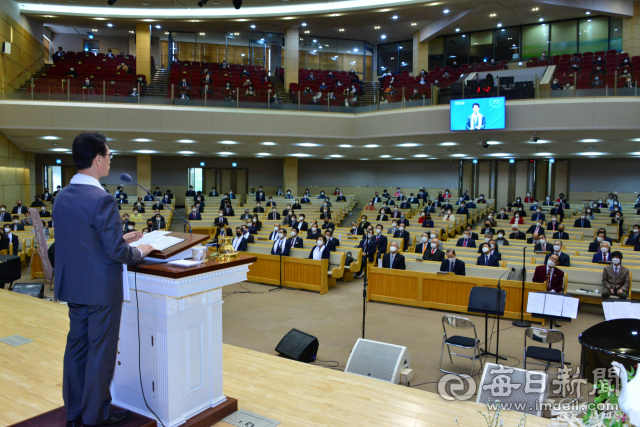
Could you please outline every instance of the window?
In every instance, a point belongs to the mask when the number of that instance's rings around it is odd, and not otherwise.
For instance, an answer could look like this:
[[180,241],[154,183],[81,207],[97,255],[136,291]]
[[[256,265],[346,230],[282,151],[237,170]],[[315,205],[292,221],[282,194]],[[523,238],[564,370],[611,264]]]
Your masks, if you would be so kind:
[[600,17],[598,18],[591,18],[581,19],[579,25],[579,42],[580,52],[586,52],[607,51],[609,47],[609,32],[608,25],[610,20],[606,17]]
[[502,60],[518,60],[520,57],[519,53],[520,41],[520,28],[511,28],[507,29],[498,29],[495,33],[495,54],[494,59],[498,62]]
[[470,34],[470,50],[469,63],[480,63],[489,62],[492,57],[493,59],[493,30],[488,31],[476,32]]
[[413,57],[413,41],[407,41],[399,43],[399,68],[400,72],[406,71],[411,72],[413,71],[413,63],[412,65]]
[[452,65],[453,61],[457,61],[457,64],[460,65],[468,63],[469,55],[469,37],[465,34],[458,34],[445,37],[445,49],[446,59],[445,61],[446,65]]
[[553,55],[559,55],[568,54],[570,55],[578,51],[577,38],[577,21],[573,20],[571,21],[566,21],[551,23],[551,39],[550,48],[548,54]]
[[545,24],[526,26],[522,28],[522,59],[527,60],[534,57],[539,58],[543,52],[548,50],[549,31],[549,26]]
[[195,191],[203,191],[203,168],[188,168],[188,186],[193,186]]
[[438,37],[429,41],[428,49],[429,53],[428,62],[430,70],[435,68],[435,67],[444,65],[444,37]]
[[615,18],[610,18],[609,33],[609,49],[615,50],[619,52],[622,51],[623,45],[622,33],[623,23],[623,18]]
[[378,45],[378,75],[380,75],[387,71],[394,73],[399,71],[398,64],[398,43]]

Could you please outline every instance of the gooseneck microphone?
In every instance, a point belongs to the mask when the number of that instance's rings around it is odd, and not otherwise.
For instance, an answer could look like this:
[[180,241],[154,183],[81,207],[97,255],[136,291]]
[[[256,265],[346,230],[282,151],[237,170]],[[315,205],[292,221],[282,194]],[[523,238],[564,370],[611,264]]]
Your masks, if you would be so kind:
[[152,197],[157,201],[158,201],[169,210],[175,214],[179,218],[189,227],[189,231],[192,235],[192,229],[189,221],[185,219],[176,212],[170,207],[164,203],[161,199],[159,199],[148,190],[132,179],[130,175],[126,173],[122,173],[120,176],[120,180],[124,182],[131,182],[135,184],[144,190],[148,195]]

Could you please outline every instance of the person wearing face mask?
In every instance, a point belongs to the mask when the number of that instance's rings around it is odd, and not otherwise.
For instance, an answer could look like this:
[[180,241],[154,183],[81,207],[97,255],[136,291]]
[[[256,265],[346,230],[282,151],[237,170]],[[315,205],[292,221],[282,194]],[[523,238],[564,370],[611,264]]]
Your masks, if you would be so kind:
[[445,221],[450,221],[455,222],[455,215],[452,214],[452,210],[450,209],[446,210],[444,215],[443,218]]
[[630,234],[624,244],[628,246],[635,246],[639,244],[640,242],[640,226],[639,224],[635,224],[630,231]]
[[320,217],[320,219],[324,220],[325,219],[329,219],[329,221],[332,217],[331,211],[330,208],[323,206],[323,208],[321,208]]
[[246,251],[248,242],[246,238],[244,237],[242,228],[240,227],[236,227],[235,234],[235,235],[232,241],[232,245],[235,251]]
[[417,254],[424,254],[424,252],[429,250],[430,234],[429,232],[424,232],[423,234],[422,232],[420,243],[416,244],[414,251]]
[[446,253],[446,257],[441,264],[440,269],[441,272],[448,272],[457,275],[466,276],[465,264],[464,262],[456,258],[456,252],[452,249],[448,249]]
[[[195,205],[191,207],[191,213],[189,213],[188,218],[189,221],[198,220],[202,220],[201,215]],[[219,218],[215,219],[218,220],[218,224],[220,224]],[[226,221],[226,218],[222,218],[222,219]]]
[[460,204],[460,206],[457,210],[455,214],[464,216],[465,219],[467,219],[470,213],[466,206],[466,204],[463,200]]
[[552,201],[550,196],[548,195],[547,195],[544,202],[543,201],[542,206],[554,206],[554,202]]
[[268,215],[268,220],[280,220],[281,216],[280,217],[280,213],[278,213],[276,208],[274,206],[271,211]]
[[256,194],[256,199],[255,197],[256,202],[264,202],[265,200],[265,194],[264,192],[260,187],[258,191]]
[[233,237],[233,229],[223,224],[219,227],[217,227],[216,232],[214,237],[214,241],[217,242],[221,242],[221,240],[219,241],[219,237]]
[[376,217],[376,221],[387,221],[390,219],[384,208],[384,207],[380,209],[380,212],[378,216]]
[[287,229],[279,229],[277,237],[274,241],[271,251],[271,255],[285,256],[289,256],[291,247],[288,243],[288,240],[286,239],[287,233]]
[[[224,213],[221,209],[218,214],[218,218],[215,219],[213,225],[217,227],[225,226],[225,227],[229,225],[228,218],[224,217]],[[197,207],[196,210],[197,212]]]
[[9,244],[12,244],[12,249],[13,255],[18,255],[19,245],[19,240],[18,236],[12,233],[12,229],[10,224],[5,224],[3,229],[4,231],[5,242],[0,249],[0,250],[4,249],[8,250]]
[[326,244],[326,237],[323,235],[319,235],[316,239],[317,243],[315,247],[311,251],[309,255],[309,259],[317,260],[328,259],[330,258],[330,252],[329,248]]
[[[613,200],[611,207],[610,206],[609,211],[615,212],[622,212],[622,210],[619,202],[616,198],[615,200]],[[614,215],[609,215],[612,216]]]
[[315,222],[310,225],[308,230],[307,233],[307,239],[316,239],[320,236],[323,235],[320,229]]
[[335,225],[332,223],[328,217],[324,217],[326,218],[323,218],[323,225],[322,223],[321,228],[322,230],[331,229],[335,229]]
[[297,229],[292,229],[290,233],[291,237],[287,239],[287,244],[289,247],[289,249],[296,248],[303,248],[303,239],[300,237]]
[[535,224],[531,225],[527,231],[526,230],[526,234],[544,234],[544,223],[542,219],[538,219]]
[[630,274],[628,269],[620,264],[624,255],[619,251],[613,251],[611,255],[612,264],[605,266],[603,270],[602,283],[604,288],[602,292],[602,299],[607,300],[612,296],[616,296],[621,299],[628,299],[630,284]]
[[[580,218],[575,220],[574,225],[575,228],[591,228],[591,224],[589,219],[587,219],[587,214],[588,213],[584,212],[580,215]],[[590,209],[589,212],[590,214]]]
[[301,205],[302,204],[306,204],[310,203],[310,199],[308,195],[306,193],[305,196],[304,194],[300,200]]
[[426,213],[424,215],[424,219],[422,223],[422,227],[425,228],[432,228],[434,227],[434,223],[432,219],[430,214]]
[[546,286],[547,292],[561,293],[563,288],[564,280],[564,272],[557,268],[559,261],[559,257],[552,253],[546,264],[536,267],[532,281],[535,283],[544,283]]
[[403,197],[400,205],[400,209],[411,209],[411,203],[409,203],[406,197]]
[[451,210],[453,213],[453,207],[450,202],[449,199],[446,199],[442,206],[445,210]]
[[600,243],[600,252],[595,253],[592,259],[592,263],[611,263],[611,257],[610,253],[611,244],[605,240]]
[[246,230],[252,237],[251,239],[248,239],[249,243],[253,243],[253,234],[257,234],[257,229],[252,221],[252,218],[250,218],[246,220],[246,225],[242,226],[247,228],[246,229]]
[[138,208],[134,207],[133,212],[133,213],[130,218],[131,218],[131,220],[137,223],[142,223],[143,219],[142,215],[139,212]]
[[[218,194],[216,187],[212,187],[212,189],[209,194],[209,197],[217,197],[219,196],[219,192]],[[252,193],[250,194],[256,194],[254,193],[256,192]]]
[[307,222],[305,220],[305,215],[303,214],[299,214],[298,218],[297,216],[297,221],[291,227],[299,231],[297,232],[299,233],[304,231],[308,231],[309,227]]
[[30,213],[28,211],[25,215],[25,219],[24,219],[20,222],[23,226],[24,227],[29,226],[33,226],[33,224]]
[[526,240],[526,235],[524,232],[520,231],[518,226],[519,225],[515,224],[512,227],[512,232],[509,236],[510,241],[511,240]]
[[[486,220],[484,224],[484,227],[481,229],[480,234],[489,234],[493,235],[495,234],[495,230],[492,226],[491,228],[491,222],[488,220]],[[478,238],[474,239],[477,240],[477,239]]]
[[6,206],[4,205],[0,205],[0,223],[9,222],[11,221],[11,215],[10,213],[6,211]]
[[527,193],[524,200],[525,203],[532,203],[534,202],[534,198],[532,197],[531,192],[527,192]]
[[550,211],[550,215],[552,216],[556,216],[559,222],[563,222],[564,220],[564,211],[561,206],[560,203],[556,202],[554,207]]
[[351,227],[349,233],[352,236],[358,236],[359,234],[359,230],[360,230],[356,221],[352,221],[351,223]]
[[124,195],[124,198],[126,198],[128,197],[127,193],[125,193],[122,186],[118,186],[117,189],[116,193],[114,195],[115,198],[118,199],[120,198],[120,196]]
[[44,202],[48,201],[49,202],[53,201],[52,200],[52,196],[48,188],[45,188],[43,193],[40,197],[40,199]]
[[409,232],[405,230],[405,228],[404,224],[399,224],[393,235],[394,238],[402,238],[404,242],[403,249],[403,251],[407,251],[408,249],[409,242],[410,236]]
[[244,212],[240,217],[240,219],[246,221],[246,220],[250,220],[252,217],[252,216],[249,209],[247,207],[244,211]]
[[281,187],[279,187],[276,193],[276,195],[281,196],[285,195],[284,194],[284,193]]
[[516,224],[522,225],[524,224],[524,220],[521,211],[516,211],[510,221],[510,224]]
[[614,212],[615,216],[611,219],[611,224],[617,224],[619,229],[619,234],[621,235],[625,232],[623,231],[624,223],[624,219],[621,214],[620,212]]
[[476,246],[476,242],[471,237],[471,232],[467,230],[465,230],[463,234],[462,238],[458,239],[457,244],[456,242],[456,247],[466,247],[475,248]]
[[496,244],[499,246],[509,246],[509,242],[505,237],[505,232],[503,229],[499,229],[497,232]]
[[390,252],[385,254],[382,258],[382,268],[394,269],[399,270],[406,270],[405,258],[402,254],[398,253],[398,246],[397,242],[391,242],[389,247]]
[[337,247],[340,246],[340,241],[337,239],[333,237],[333,229],[327,229],[324,234],[326,239],[326,244],[331,252],[335,252]]
[[187,197],[194,197],[196,194],[195,190],[194,192],[194,187],[190,185],[188,190],[185,195]]
[[253,210],[253,213],[263,213],[265,212],[264,207],[263,208],[259,202],[258,202],[256,206]]
[[[59,184],[56,188],[56,191],[53,192],[53,197],[55,198],[57,194],[61,191],[61,187]],[[102,185],[103,187],[107,193],[110,191],[106,190],[106,187],[103,183]]]
[[12,219],[12,224],[10,224],[12,231],[24,231],[24,225],[20,222],[19,217],[18,215],[14,215]]
[[445,253],[442,249],[439,239],[432,233],[430,236],[430,240],[427,244],[427,246],[422,256],[422,260],[428,261],[441,262],[445,260]]
[[347,201],[345,196],[340,192],[337,198],[336,199],[337,202],[345,202]]
[[535,233],[528,243],[532,243],[535,244],[534,248],[534,252],[553,252],[553,245],[547,241],[546,236],[543,234],[537,235]]
[[411,226],[407,218],[406,220],[406,214],[403,212],[401,212],[400,217],[397,221],[398,221],[398,225],[403,225],[406,227],[404,228]]
[[588,252],[595,253],[599,253],[600,251],[600,246],[601,242],[606,241],[608,241],[606,236],[606,232],[604,230],[600,229],[597,233],[596,237],[593,242],[589,244]]
[[523,206],[522,201],[520,197],[518,197],[515,202],[512,206],[517,209],[519,208],[523,208]]
[[[360,278],[364,276],[366,269],[368,263],[373,263],[376,250],[376,242],[373,230],[368,229],[364,235],[363,238],[355,248],[361,248],[363,252],[363,257],[361,269],[354,277],[356,278]],[[378,234],[378,236],[385,237]],[[380,225],[377,226],[381,227]]]
[[504,208],[501,208],[499,213],[497,214],[496,218],[499,220],[508,220],[509,218],[509,216],[506,211],[506,208],[502,207]]
[[555,240],[553,244],[553,252],[546,255],[544,260],[545,266],[548,262],[548,261],[552,255],[556,255],[559,260],[557,266],[562,267],[570,267],[570,256],[562,251],[562,240]]
[[480,266],[499,267],[499,262],[498,257],[490,253],[491,249],[489,243],[484,243],[479,247],[482,253],[478,256],[476,265]]
[[371,211],[376,209],[373,201],[369,201],[367,205],[365,206],[365,210],[371,210]]
[[320,199],[325,199],[325,192],[322,190],[320,193],[319,197],[317,198]]
[[546,219],[546,217],[544,213],[542,213],[541,208],[538,206],[536,206],[535,212],[536,213],[532,214],[531,220],[534,221],[541,221],[544,223]]

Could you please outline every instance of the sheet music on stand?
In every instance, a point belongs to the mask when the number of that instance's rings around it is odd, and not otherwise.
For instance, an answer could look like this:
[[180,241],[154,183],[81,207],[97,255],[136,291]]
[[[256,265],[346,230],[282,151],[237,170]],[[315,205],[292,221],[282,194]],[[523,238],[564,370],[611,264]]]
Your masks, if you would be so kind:
[[579,299],[566,295],[553,293],[537,292],[531,292],[528,296],[527,311],[533,315],[541,315],[556,318],[565,318],[576,319],[579,305]]
[[640,319],[640,303],[633,301],[615,300],[617,301],[603,301],[602,305],[606,321],[620,319]]

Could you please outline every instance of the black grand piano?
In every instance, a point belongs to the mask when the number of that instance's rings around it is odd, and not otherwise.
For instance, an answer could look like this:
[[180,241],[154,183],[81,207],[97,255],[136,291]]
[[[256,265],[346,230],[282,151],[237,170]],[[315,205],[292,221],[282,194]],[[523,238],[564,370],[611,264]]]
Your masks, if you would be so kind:
[[[610,369],[612,361],[617,361],[630,370],[632,366],[637,371],[637,366],[640,362],[640,319],[616,319],[597,324],[584,331],[578,338],[582,346],[581,352],[580,371],[583,378],[587,379],[589,383],[594,383],[594,370],[601,368]],[[606,378],[613,379],[607,374]]]

